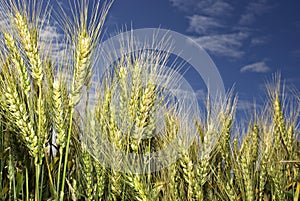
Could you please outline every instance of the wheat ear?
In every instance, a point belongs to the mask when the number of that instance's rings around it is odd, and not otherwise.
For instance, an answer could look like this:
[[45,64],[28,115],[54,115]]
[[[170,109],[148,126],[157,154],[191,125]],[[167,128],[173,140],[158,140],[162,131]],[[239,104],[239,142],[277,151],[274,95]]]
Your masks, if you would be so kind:
[[81,90],[83,86],[86,82],[87,70],[90,66],[91,43],[92,40],[85,29],[83,27],[83,31],[81,31],[78,35],[77,42],[77,46],[75,52],[75,70],[71,87],[70,98],[69,107],[70,105],[70,115],[68,132],[66,144],[65,157],[64,165],[63,169],[62,186],[60,194],[60,200],[63,200],[64,194],[64,189],[66,174],[67,165],[68,159],[68,155],[69,149],[72,130],[73,118],[75,104],[76,106],[80,100],[81,96]]
[[188,200],[192,200],[194,195],[194,185],[195,187],[194,180],[194,166],[193,162],[189,156],[189,154],[185,151],[183,151],[181,158],[178,160],[180,160],[180,164],[182,168],[183,172],[183,177],[187,185],[187,198]]
[[76,49],[75,54],[75,69],[71,91],[70,104],[72,107],[76,105],[79,101],[81,97],[81,90],[85,83],[86,83],[86,79],[88,74],[88,69],[92,66],[90,65],[91,59],[91,53],[92,43],[91,45],[92,40],[90,36],[88,34],[86,30],[80,32],[78,36]]
[[15,12],[15,16],[14,20],[19,36],[25,51],[26,56],[28,57],[32,72],[32,77],[37,80],[38,85],[40,85],[42,81],[43,75],[42,64],[38,51],[38,43],[37,38],[38,33],[36,29],[30,30],[26,19],[26,18],[22,16],[20,12],[16,11]]
[[62,154],[62,152],[65,146],[66,137],[65,124],[64,114],[62,96],[62,89],[59,80],[55,80],[53,84],[53,98],[52,96],[53,104],[54,124],[54,125],[56,132],[56,144],[59,146],[60,154]]
[[85,190],[86,194],[87,200],[90,201],[94,200],[93,193],[93,167],[92,158],[87,150],[83,146],[83,160],[82,158],[83,164],[83,172],[85,177],[86,183],[85,187],[87,188]]
[[99,200],[103,200],[103,196],[105,191],[105,184],[106,180],[105,169],[98,161],[95,161],[94,163],[95,173],[96,171],[97,185],[97,195]]
[[134,131],[133,131],[131,147],[133,150],[137,152],[138,150],[139,145],[142,138],[151,138],[152,131],[154,130],[153,114],[154,105],[156,100],[155,87],[154,85],[150,84],[149,84],[142,95],[139,106],[138,107],[138,112],[136,117]]
[[24,103],[19,97],[18,93],[16,89],[16,86],[11,86],[7,85],[5,95],[8,108],[15,122],[15,123],[20,130],[21,131],[20,133],[24,141],[30,152],[30,153],[34,158],[36,164],[38,161],[38,150],[39,152],[38,144],[38,140],[28,114],[26,110],[26,107]]
[[12,62],[14,65],[20,77],[20,81],[22,89],[24,92],[28,100],[28,94],[31,89],[30,84],[30,80],[28,76],[27,68],[26,67],[23,59],[18,50],[13,37],[9,34],[7,33],[3,33],[5,39],[5,43],[8,48],[10,52]]

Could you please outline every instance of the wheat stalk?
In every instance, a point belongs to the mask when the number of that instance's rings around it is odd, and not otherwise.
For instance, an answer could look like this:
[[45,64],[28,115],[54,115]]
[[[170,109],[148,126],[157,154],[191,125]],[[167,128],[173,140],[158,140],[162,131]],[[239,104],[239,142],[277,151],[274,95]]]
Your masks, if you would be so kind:
[[83,159],[82,157],[83,167],[83,171],[86,183],[85,184],[85,191],[86,199],[90,201],[94,200],[93,191],[93,166],[92,159],[89,153],[86,149],[85,147],[82,148],[83,154]]
[[282,139],[285,146],[287,143],[287,133],[285,124],[283,114],[282,114],[280,101],[278,97],[278,95],[275,99],[274,104],[274,124],[275,146],[276,149],[280,149],[278,148],[281,147],[281,139]]
[[141,175],[133,175],[130,173],[129,172],[126,176],[127,182],[132,189],[133,187],[134,196],[136,200],[141,201],[150,201],[151,199],[150,195],[146,187],[146,183],[143,180]]
[[134,130],[133,132],[131,146],[132,149],[137,152],[138,150],[139,145],[142,138],[150,138],[155,126],[153,120],[153,108],[156,100],[155,87],[154,85],[150,84],[146,87],[146,88],[143,94],[142,94],[140,103],[138,109],[138,113],[136,117]]
[[110,178],[109,195],[110,199],[114,201],[118,200],[119,195],[120,197],[121,191],[121,173],[117,172],[113,170],[111,170],[110,174]]
[[286,141],[287,147],[288,153],[289,153],[291,158],[294,158],[295,157],[295,153],[293,152],[294,136],[294,132],[295,130],[293,125],[290,125],[287,131],[287,143]]
[[252,161],[247,157],[251,157],[249,153],[250,152],[250,148],[246,153],[248,154],[243,154],[240,161],[241,165],[241,169],[243,174],[243,178],[245,186],[245,191],[246,197],[245,195],[246,200],[253,200],[255,199],[254,195],[254,191],[252,177],[251,167]]
[[272,143],[270,134],[266,131],[263,131],[263,149],[261,150],[265,150],[261,153],[260,165],[259,178],[259,200],[262,201],[264,198],[264,194],[265,186],[267,181],[268,171],[268,165],[272,162],[269,160],[271,153],[271,147],[273,146]]
[[29,116],[26,110],[26,107],[24,103],[19,97],[18,93],[16,90],[15,86],[11,85],[13,86],[7,86],[6,89],[5,95],[8,108],[8,110],[11,114],[12,117],[15,122],[15,123],[20,130],[20,134],[25,142],[25,144],[28,148],[30,152],[30,153],[35,159],[35,163],[39,162],[38,161],[38,150],[39,152],[38,144],[38,140],[36,135],[35,134],[34,128],[31,122],[30,121]]
[[194,166],[193,162],[186,151],[183,151],[182,155],[179,160],[180,160],[180,164],[182,168],[183,172],[183,177],[187,185],[187,198],[188,200],[192,200],[194,195],[194,185],[195,187],[194,180]]
[[79,33],[78,38],[75,55],[75,69],[72,86],[71,89],[70,106],[72,107],[76,105],[79,101],[81,97],[81,90],[83,86],[86,82],[86,80],[88,73],[88,69],[90,68],[92,44],[91,45],[92,40],[90,36],[88,34],[86,30],[83,30],[83,31]]
[[24,92],[28,100],[28,94],[31,89],[30,80],[28,76],[27,69],[25,65],[24,61],[17,48],[13,36],[7,33],[3,33],[5,39],[5,43],[8,48],[10,52],[12,63],[14,64],[17,71],[20,77],[20,83],[22,83],[22,89]]
[[38,85],[40,85],[42,81],[43,75],[42,64],[38,51],[38,44],[37,37],[38,33],[36,29],[30,30],[26,18],[23,16],[21,14],[18,10],[15,10],[15,15],[14,22],[16,26],[19,35],[27,57],[28,57],[32,72],[31,74],[33,78],[37,80]]
[[169,182],[170,189],[169,191],[173,193],[171,193],[172,197],[170,199],[170,200],[173,199],[173,200],[179,197],[178,186],[178,176],[179,178],[177,170],[177,165],[176,163],[172,165],[169,168],[170,174],[169,178],[170,180],[170,184]]
[[105,169],[104,167],[100,165],[98,161],[95,161],[94,163],[94,167],[96,172],[97,186],[97,192],[98,198],[99,200],[103,200],[103,196],[105,192],[104,189],[105,191],[105,184],[106,180]]
[[55,80],[53,84],[53,98],[52,96],[53,101],[53,105],[54,121],[54,125],[56,132],[56,144],[59,146],[60,154],[62,154],[62,152],[66,144],[66,139],[65,122],[63,106],[62,93],[61,84],[59,80]]
[[75,62],[75,71],[73,77],[72,86],[71,84],[70,100],[69,105],[71,109],[70,113],[69,128],[67,137],[66,148],[65,160],[63,172],[61,195],[61,201],[63,198],[63,194],[66,174],[66,170],[68,158],[69,147],[71,136],[74,108],[75,104],[76,106],[80,100],[81,96],[81,90],[83,86],[86,82],[87,73],[90,66],[91,44],[92,39],[91,38],[88,34],[85,28],[82,27],[82,31],[78,34],[77,41],[77,45],[75,51],[75,58],[74,56]]
[[137,114],[138,109],[139,97],[141,93],[140,91],[141,89],[140,87],[142,83],[141,78],[141,69],[143,69],[139,66],[140,64],[140,62],[139,61],[135,61],[132,71],[132,77],[131,94],[129,104],[129,108],[130,118],[131,122],[134,122],[135,119]]

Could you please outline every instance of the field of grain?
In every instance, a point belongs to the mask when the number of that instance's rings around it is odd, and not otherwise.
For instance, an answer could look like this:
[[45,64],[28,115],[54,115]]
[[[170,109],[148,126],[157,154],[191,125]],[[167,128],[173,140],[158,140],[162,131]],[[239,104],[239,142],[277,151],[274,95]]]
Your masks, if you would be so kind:
[[[71,17],[59,10],[58,22],[65,31],[64,50],[59,58],[53,56],[51,49],[56,43],[44,44],[40,36],[51,15],[36,1],[11,0],[6,2],[1,1],[0,8],[8,11],[7,23],[1,27],[0,46],[0,200],[125,200],[136,201],[174,200],[191,201],[205,200],[282,201],[298,201],[300,197],[300,153],[299,130],[300,94],[295,90],[287,95],[279,75],[275,75],[273,80],[266,85],[268,98],[262,110],[254,110],[249,114],[251,120],[240,125],[236,121],[235,111],[238,100],[233,91],[215,101],[207,98],[206,112],[195,118],[183,118],[192,111],[180,107],[171,101],[165,101],[164,87],[176,80],[176,75],[171,72],[165,72],[168,78],[162,83],[157,83],[162,73],[160,65],[168,60],[168,54],[157,52],[141,51],[131,56],[124,55],[98,80],[95,88],[93,77],[93,60],[105,19],[112,2],[94,4],[92,17],[88,16],[87,0],[77,4]],[[153,162],[151,155],[169,146],[179,156],[175,160],[159,157],[163,168],[151,169]],[[177,135],[182,131],[188,136],[194,136],[186,147],[187,140]],[[156,115],[159,109],[163,123],[158,130]],[[111,146],[123,153],[114,155]],[[146,160],[141,160],[140,155],[149,156]],[[91,104],[90,97],[96,97]],[[133,164],[124,163],[130,159]],[[150,62],[157,65],[146,65]],[[94,93],[90,94],[92,86]]]

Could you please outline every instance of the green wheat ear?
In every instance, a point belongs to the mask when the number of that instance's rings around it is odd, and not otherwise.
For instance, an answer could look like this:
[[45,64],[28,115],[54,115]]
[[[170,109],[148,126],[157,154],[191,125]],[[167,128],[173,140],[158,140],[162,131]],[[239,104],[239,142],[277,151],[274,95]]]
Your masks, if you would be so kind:
[[60,154],[62,154],[62,152],[66,144],[65,142],[66,140],[66,129],[65,131],[66,126],[65,121],[65,116],[64,118],[65,112],[63,107],[62,92],[62,88],[61,84],[59,80],[55,80],[53,84],[53,98],[52,96],[53,102],[53,109],[55,126],[56,134],[56,143],[60,148]]
[[91,53],[92,43],[91,45],[92,40],[91,38],[86,31],[87,30],[83,30],[83,31],[79,33],[78,38],[75,54],[75,71],[71,88],[70,106],[72,107],[76,105],[77,105],[81,98],[81,90],[85,83],[86,83],[86,79],[88,74],[88,69],[91,68]]

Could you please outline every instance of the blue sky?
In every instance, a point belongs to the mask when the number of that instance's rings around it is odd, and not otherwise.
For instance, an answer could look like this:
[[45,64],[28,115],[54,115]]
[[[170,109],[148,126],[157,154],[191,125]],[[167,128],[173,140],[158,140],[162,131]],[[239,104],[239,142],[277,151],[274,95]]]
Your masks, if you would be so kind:
[[[265,81],[271,79],[273,74],[279,71],[285,80],[288,87],[293,87],[300,90],[300,0],[281,1],[269,0],[116,0],[111,8],[104,27],[109,35],[113,35],[126,25],[127,27],[135,29],[146,28],[162,28],[171,30],[185,35],[192,38],[207,51],[217,67],[227,90],[234,86],[239,98],[239,103],[238,107],[240,110],[252,108],[253,99],[260,105],[264,100]],[[42,34],[44,38],[60,38],[61,36],[55,24],[46,28]],[[192,84],[199,85],[198,89],[202,87],[201,81],[191,77]],[[68,8],[68,1],[62,0],[58,0],[64,8]],[[50,0],[50,6],[55,5],[54,0]],[[56,53],[59,54],[59,46]],[[2,20],[6,19],[0,19],[0,25]]]
[[159,27],[172,30],[191,37],[199,43],[209,54],[215,63],[222,77],[226,88],[228,89],[235,85],[235,92],[237,92],[239,97],[239,108],[244,109],[250,106],[253,98],[259,103],[263,102],[264,88],[265,81],[271,79],[273,74],[280,71],[287,84],[285,85],[300,89],[300,5],[300,1],[295,0],[287,1],[263,0],[179,0],[116,0],[111,9],[107,20],[106,27],[110,34],[126,25],[135,29],[142,28],[157,28]]

